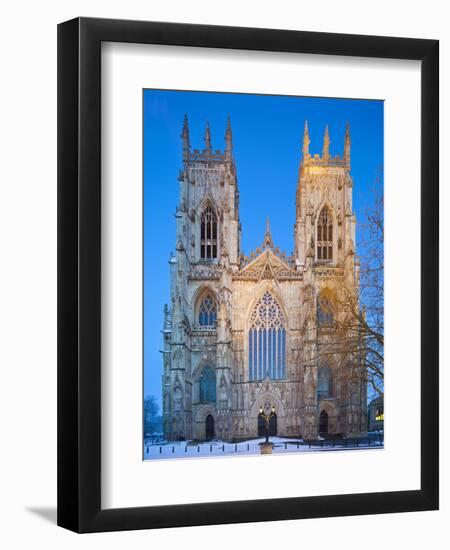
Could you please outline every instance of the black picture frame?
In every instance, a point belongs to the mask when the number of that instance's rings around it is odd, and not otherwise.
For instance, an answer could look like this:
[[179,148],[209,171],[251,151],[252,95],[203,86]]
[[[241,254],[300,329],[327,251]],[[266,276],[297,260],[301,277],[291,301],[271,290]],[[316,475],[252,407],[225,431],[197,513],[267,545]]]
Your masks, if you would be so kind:
[[[247,522],[430,510],[438,509],[439,434],[438,397],[438,209],[439,145],[438,78],[439,42],[434,40],[367,36],[154,22],[78,18],[58,25],[58,520],[58,525],[77,532],[91,532]],[[176,505],[101,510],[101,145],[101,45],[103,41],[367,57],[421,60],[421,431],[421,490]]]

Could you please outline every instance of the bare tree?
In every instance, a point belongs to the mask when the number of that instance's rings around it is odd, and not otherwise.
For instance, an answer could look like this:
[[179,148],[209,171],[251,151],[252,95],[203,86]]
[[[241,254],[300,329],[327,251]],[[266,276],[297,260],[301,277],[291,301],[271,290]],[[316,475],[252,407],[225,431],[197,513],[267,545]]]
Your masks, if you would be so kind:
[[151,395],[147,395],[144,400],[144,434],[158,432],[159,434],[162,430],[162,417],[158,414],[159,410],[159,407],[157,402],[155,396]]
[[[371,206],[366,209],[365,219],[359,227],[360,240],[354,276],[343,276],[336,279],[333,285],[318,298],[317,311],[318,328],[317,333],[317,353],[310,359],[317,364],[325,357],[335,356],[342,367],[341,377],[351,380],[363,380],[368,383],[370,393],[382,396],[384,388],[384,222],[383,182],[381,178],[377,178],[372,188],[373,198]],[[345,261],[353,265],[354,252],[350,251]]]

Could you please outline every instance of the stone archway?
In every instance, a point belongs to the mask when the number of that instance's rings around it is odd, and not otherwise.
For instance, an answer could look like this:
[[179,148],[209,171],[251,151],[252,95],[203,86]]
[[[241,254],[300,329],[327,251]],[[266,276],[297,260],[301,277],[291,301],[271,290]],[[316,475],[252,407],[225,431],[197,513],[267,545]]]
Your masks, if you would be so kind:
[[320,413],[319,418],[319,434],[321,435],[328,434],[329,426],[329,420],[328,413],[324,410],[323,409]]
[[205,438],[206,440],[210,440],[214,438],[215,436],[215,424],[214,417],[210,414],[208,414],[205,419]]
[[[265,437],[266,435],[267,425],[266,420],[262,414],[258,415],[257,425],[258,433],[258,437]],[[273,437],[277,435],[278,428],[277,415],[276,413],[269,419],[269,436]]]
[[338,412],[336,406],[331,402],[333,401],[324,400],[319,402],[318,407],[317,414],[318,412],[317,422],[318,432],[324,434],[335,434],[339,432],[339,419]]
[[211,404],[206,404],[195,410],[194,415],[194,425],[193,427],[194,431],[193,435],[194,439],[204,441],[202,440],[211,439],[216,436],[216,414],[215,407]]
[[265,420],[260,415],[260,408],[270,411],[274,406],[275,410],[275,415],[269,425],[269,434],[273,436],[278,435],[282,436],[286,435],[285,430],[286,423],[285,410],[283,404],[279,398],[271,392],[266,392],[255,400],[250,411],[250,419],[249,426],[251,433],[254,437],[261,437],[266,435],[266,429]]

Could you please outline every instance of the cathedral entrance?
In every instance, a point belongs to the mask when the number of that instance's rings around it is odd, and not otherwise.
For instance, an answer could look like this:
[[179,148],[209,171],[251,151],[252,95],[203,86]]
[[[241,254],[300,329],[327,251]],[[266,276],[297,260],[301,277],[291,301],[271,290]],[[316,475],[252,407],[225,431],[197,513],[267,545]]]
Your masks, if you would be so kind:
[[[258,437],[266,437],[266,421],[263,414],[258,415]],[[277,436],[277,415],[275,414],[269,419],[269,436]]]
[[320,414],[319,423],[319,434],[328,434],[328,420],[329,420],[327,412],[323,410]]
[[258,436],[260,437],[264,437],[266,434],[266,422],[263,415],[261,413],[258,417]]
[[213,416],[210,414],[206,416],[205,423],[205,438],[206,440],[213,439],[215,435],[214,420]]
[[272,436],[276,436],[277,434],[277,415],[275,414],[270,418],[269,423],[269,435]]

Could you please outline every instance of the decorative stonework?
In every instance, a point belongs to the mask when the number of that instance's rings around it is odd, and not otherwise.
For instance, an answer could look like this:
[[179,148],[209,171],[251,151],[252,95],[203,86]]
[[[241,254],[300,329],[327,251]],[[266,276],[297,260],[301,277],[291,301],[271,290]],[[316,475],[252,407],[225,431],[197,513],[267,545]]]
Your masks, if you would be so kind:
[[193,265],[191,268],[190,274],[188,275],[188,279],[193,281],[198,280],[198,281],[209,280],[220,280],[223,269],[222,266],[215,264],[207,264],[203,265],[199,264],[197,265]]
[[253,260],[246,264],[245,259],[243,262],[244,267],[233,274],[233,280],[247,280],[258,281],[264,279],[291,280],[298,280],[303,278],[303,273],[295,270],[293,266],[285,261],[285,256],[273,250],[266,249],[257,256]]
[[[326,129],[321,155],[309,153],[310,140],[308,127],[305,123],[303,151],[295,197],[294,253],[289,257],[275,245],[267,219],[262,244],[246,256],[240,248],[239,192],[233,150],[231,122],[227,121],[224,150],[214,149],[211,129],[206,125],[204,149],[191,149],[187,116],[182,131],[183,166],[179,173],[180,195],[176,216],[175,255],[170,258],[171,282],[170,308],[165,308],[163,331],[163,424],[167,439],[203,439],[206,435],[206,418],[213,419],[215,436],[229,441],[257,436],[259,408],[276,408],[278,435],[301,436],[314,439],[318,436],[320,412],[327,412],[330,432],[353,434],[360,432],[365,415],[365,388],[360,383],[349,385],[346,381],[344,365],[329,361],[343,372],[342,380],[335,374],[333,398],[318,400],[318,368],[311,361],[322,338],[329,337],[330,329],[318,331],[316,301],[319,292],[351,274],[353,280],[357,258],[354,250],[356,221],[352,209],[352,180],[350,174],[350,133],[346,128],[343,156],[330,155],[331,135]],[[202,372],[215,373],[215,382],[206,394],[199,391]],[[327,239],[317,233],[320,213],[325,206],[328,210]],[[200,224],[206,208],[210,208],[217,226]],[[205,295],[215,299],[217,306],[211,318],[210,301],[201,309]],[[326,241],[327,257],[318,258],[317,248]],[[215,395],[215,401],[201,402],[201,396]],[[213,257],[202,257],[201,243]],[[200,322],[200,312],[207,316],[208,323]]]

